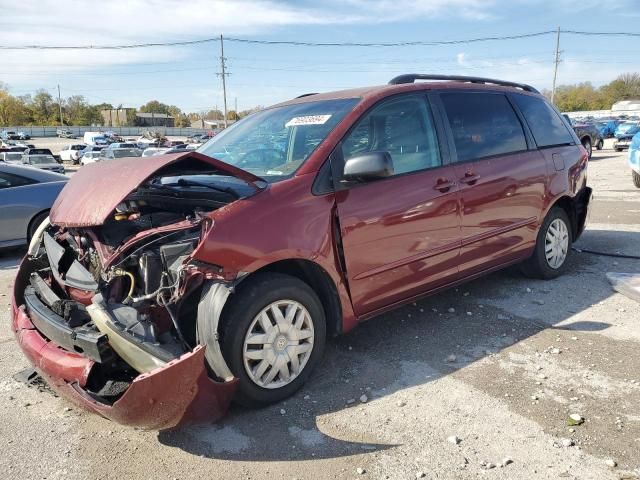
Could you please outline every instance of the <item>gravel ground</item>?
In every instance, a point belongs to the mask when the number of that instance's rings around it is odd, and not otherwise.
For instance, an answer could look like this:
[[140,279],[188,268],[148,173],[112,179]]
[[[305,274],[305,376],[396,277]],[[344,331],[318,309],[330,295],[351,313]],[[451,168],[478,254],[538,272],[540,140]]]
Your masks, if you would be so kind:
[[[640,272],[640,261],[574,253],[567,275],[548,282],[525,279],[514,267],[368,321],[348,335],[329,341],[323,363],[304,389],[284,403],[256,411],[234,408],[222,422],[160,433],[123,427],[72,407],[45,388],[26,387],[12,376],[29,365],[14,342],[9,326],[8,295],[21,250],[0,253],[0,451],[0,468],[7,478],[24,479],[220,478],[353,479],[471,478],[522,479],[556,478],[603,479],[636,478],[640,476],[640,329],[637,303],[612,291],[604,275],[607,271]],[[596,197],[589,225],[578,247],[638,255],[640,190],[634,188],[624,155],[605,150],[595,153],[590,165],[590,182]],[[585,422],[574,427],[566,424],[570,414],[580,414]]]

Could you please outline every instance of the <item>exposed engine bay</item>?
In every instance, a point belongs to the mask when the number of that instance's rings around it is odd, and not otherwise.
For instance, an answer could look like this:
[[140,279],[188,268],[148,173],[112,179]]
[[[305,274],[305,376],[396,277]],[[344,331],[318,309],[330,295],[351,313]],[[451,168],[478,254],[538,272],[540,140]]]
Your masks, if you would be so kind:
[[193,259],[192,255],[202,238],[213,226],[213,221],[207,214],[255,191],[244,182],[221,175],[219,181],[211,181],[212,175],[191,172],[185,176],[170,174],[158,175],[145,182],[123,199],[101,225],[86,227],[62,227],[45,223],[38,230],[29,250],[31,264],[29,282],[24,294],[24,304],[29,317],[39,332],[65,350],[83,355],[95,363],[84,389],[100,402],[111,403],[119,399],[137,376],[163,366],[198,346],[196,327],[200,294],[205,280],[216,279],[219,268]]

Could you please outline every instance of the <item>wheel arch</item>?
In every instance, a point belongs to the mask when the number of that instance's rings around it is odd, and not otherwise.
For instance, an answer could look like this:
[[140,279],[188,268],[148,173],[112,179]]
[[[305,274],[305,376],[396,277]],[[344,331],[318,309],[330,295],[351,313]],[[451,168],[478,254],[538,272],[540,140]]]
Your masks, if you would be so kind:
[[566,195],[560,197],[551,205],[545,214],[545,217],[555,206],[563,209],[569,218],[571,225],[572,241],[576,241],[579,237],[584,229],[586,221],[587,207],[586,203],[589,201],[590,193],[590,189],[584,189],[580,193],[573,197]]
[[343,332],[343,314],[338,291],[334,282],[326,270],[318,264],[310,260],[304,259],[284,259],[266,265],[262,267],[243,278],[244,280],[257,273],[262,273],[269,272],[280,273],[292,276],[304,282],[308,285],[315,291],[319,298],[325,311],[326,325],[328,335],[337,335]]
[[37,225],[34,225],[35,220],[41,215],[49,212],[51,210],[48,208],[46,208],[39,211],[32,216],[28,223],[27,228],[26,234],[27,242],[30,242],[31,238],[30,239],[30,234],[32,230],[32,227],[37,227]]

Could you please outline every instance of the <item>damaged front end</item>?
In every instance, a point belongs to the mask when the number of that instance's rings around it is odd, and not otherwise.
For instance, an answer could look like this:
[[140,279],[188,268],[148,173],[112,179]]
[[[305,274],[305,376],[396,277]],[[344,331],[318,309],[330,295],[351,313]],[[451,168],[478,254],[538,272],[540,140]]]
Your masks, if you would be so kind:
[[[217,326],[222,307],[234,285],[224,280],[218,267],[193,260],[192,253],[214,224],[208,214],[252,193],[247,178],[243,179],[244,187],[230,187],[228,181],[234,174],[221,170],[215,160],[201,158],[196,153],[166,160],[160,165],[143,165],[136,187],[121,186],[127,193],[106,194],[99,213],[73,215],[79,208],[69,201],[85,194],[87,186],[82,184],[83,167],[72,179],[52,210],[51,221],[40,226],[20,267],[14,288],[13,329],[25,354],[51,386],[70,400],[117,422],[153,429],[171,428],[184,423],[218,419],[225,413],[237,387],[217,344]],[[199,183],[205,175],[222,176],[224,187]],[[89,173],[109,175],[95,168]],[[212,337],[202,341],[202,331]]]

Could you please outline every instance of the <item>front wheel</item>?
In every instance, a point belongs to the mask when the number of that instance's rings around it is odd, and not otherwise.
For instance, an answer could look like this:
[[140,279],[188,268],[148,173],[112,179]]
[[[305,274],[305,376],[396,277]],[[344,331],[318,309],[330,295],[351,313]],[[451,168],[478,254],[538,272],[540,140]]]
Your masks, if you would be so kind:
[[259,273],[241,283],[223,310],[221,338],[222,352],[232,373],[239,379],[236,401],[245,406],[256,407],[278,402],[290,396],[303,386],[322,357],[326,335],[326,324],[324,310],[315,292],[305,283],[294,277],[277,273]]
[[565,271],[568,259],[571,251],[572,235],[569,218],[563,208],[557,207],[553,207],[547,215],[542,225],[538,234],[533,255],[526,261],[522,265],[522,270],[525,275],[533,278],[546,279],[550,279],[558,277]]
[[640,188],[640,174],[634,171],[632,171],[632,176],[635,187]]

